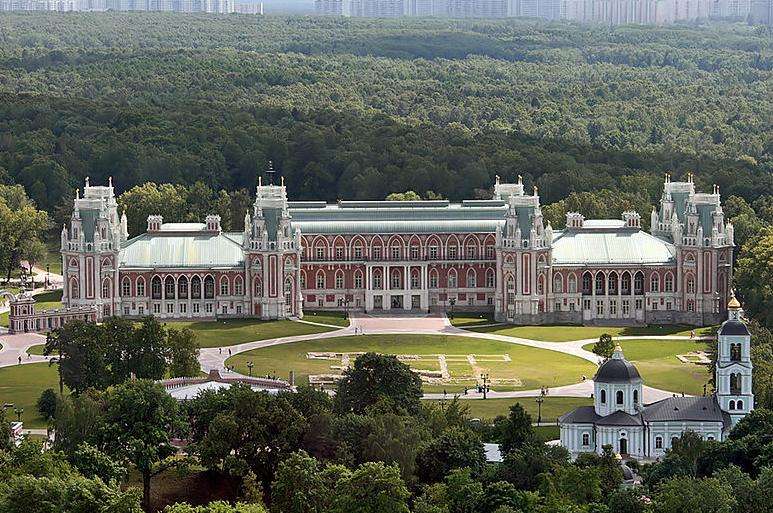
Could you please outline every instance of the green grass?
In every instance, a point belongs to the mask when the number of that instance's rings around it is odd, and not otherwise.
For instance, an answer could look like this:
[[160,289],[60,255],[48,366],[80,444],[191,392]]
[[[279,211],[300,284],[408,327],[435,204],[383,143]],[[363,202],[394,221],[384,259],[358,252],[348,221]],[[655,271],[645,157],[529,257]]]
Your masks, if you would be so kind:
[[[572,356],[551,351],[497,341],[442,335],[407,335],[363,335],[304,341],[257,349],[236,355],[227,360],[226,365],[235,365],[237,371],[248,374],[246,363],[251,360],[254,364],[253,375],[264,375],[269,374],[286,379],[292,369],[295,373],[297,383],[307,383],[309,374],[334,373],[330,365],[340,365],[340,361],[326,360],[308,360],[306,354],[312,351],[326,351],[345,352],[372,351],[389,354],[433,355],[437,354],[456,355],[500,355],[509,354],[511,362],[479,362],[478,365],[487,371],[492,379],[517,378],[523,382],[519,388],[511,385],[507,388],[494,385],[494,389],[528,389],[579,382],[582,375],[590,376],[595,372],[595,366],[589,362]],[[435,385],[424,388],[428,391],[441,391],[445,387],[449,394],[460,393],[464,386],[472,387],[475,382],[470,366],[465,362],[448,362],[451,376],[462,381],[454,386]],[[439,365],[428,360],[408,362],[417,368],[439,368]]]
[[[525,398],[504,398],[480,400],[460,400],[461,404],[468,408],[470,417],[485,420],[491,420],[499,415],[507,415],[511,406],[518,402],[532,417],[533,422],[537,422],[538,414],[538,406],[533,396]],[[542,407],[542,422],[555,422],[558,417],[580,406],[592,405],[593,401],[589,398],[559,397],[544,397]]]
[[554,342],[563,342],[588,339],[596,339],[605,333],[614,336],[677,335],[684,336],[689,336],[691,330],[695,330],[697,336],[712,335],[717,327],[663,326],[650,326],[632,327],[574,326],[559,325],[549,326],[519,326],[507,325],[477,328],[473,327],[469,328],[474,331],[493,333],[500,335],[524,338],[534,340]]
[[306,335],[330,331],[334,329],[286,320],[266,321],[239,319],[234,320],[183,322],[166,322],[167,327],[190,328],[196,333],[199,346],[204,348],[211,347],[229,346],[253,341],[300,335]]
[[49,272],[60,275],[62,274],[62,257],[60,251],[60,240],[56,240],[46,244],[48,250],[42,262],[37,263],[37,267],[46,270],[46,265],[49,265]]
[[348,327],[350,323],[348,318],[344,312],[326,311],[304,311],[304,315],[303,320],[307,321],[343,327]]
[[[619,342],[626,358],[636,366],[646,385],[678,393],[682,392],[693,395],[699,395],[703,393],[703,386],[710,378],[711,366],[681,363],[675,355],[701,350],[706,351],[711,349],[712,343],[707,341],[671,340],[643,340],[627,340]],[[588,350],[592,349],[593,344],[589,344],[582,347]]]
[[[60,290],[50,291],[34,295],[36,302],[35,307],[37,311],[49,309],[60,308],[62,307],[61,299],[62,295],[62,291]],[[4,326],[6,327],[9,325],[8,312],[0,314],[0,326]]]
[[[49,367],[48,363],[36,363],[0,368],[0,403],[13,403],[16,409],[20,407],[24,409],[21,418],[26,428],[46,428],[46,422],[37,412],[36,403],[41,393],[48,387],[58,391],[58,375],[56,365]],[[16,420],[16,416],[12,409],[6,412],[6,419],[11,420]]]
[[40,345],[35,345],[28,348],[27,351],[29,354],[34,355],[42,356],[43,355],[43,351],[45,347],[45,344],[38,344]]
[[452,325],[461,328],[473,327],[477,325],[482,325],[491,324],[496,322],[493,317],[493,314],[489,313],[481,313],[477,314],[471,313],[466,313],[464,314],[455,314],[453,318],[449,318]]
[[539,439],[545,442],[553,440],[558,440],[560,437],[560,430],[558,426],[540,426],[538,427],[534,427],[534,430],[537,435]]

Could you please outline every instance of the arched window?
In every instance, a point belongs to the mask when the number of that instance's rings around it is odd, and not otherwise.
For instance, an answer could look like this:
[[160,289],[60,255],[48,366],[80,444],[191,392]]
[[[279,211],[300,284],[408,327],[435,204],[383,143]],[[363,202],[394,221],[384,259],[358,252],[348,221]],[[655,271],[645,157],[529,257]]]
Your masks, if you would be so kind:
[[452,268],[448,272],[447,280],[447,284],[448,288],[457,288],[457,277],[456,270]]
[[589,446],[590,444],[590,437],[588,433],[583,433],[582,436],[582,445],[585,446]]
[[736,409],[735,402],[734,400],[730,400],[729,403],[729,410],[734,410]]
[[543,274],[540,274],[537,281],[537,293],[541,295],[542,294],[544,293],[544,287],[545,279]]
[[151,284],[151,293],[152,299],[162,299],[162,284],[161,280],[159,276],[153,276]]
[[241,276],[236,276],[234,280],[234,295],[240,296],[244,294],[244,291],[243,280]]
[[175,279],[171,276],[166,276],[164,283],[164,295],[165,299],[175,299]]
[[689,273],[686,277],[686,286],[685,288],[687,293],[691,294],[695,293],[695,282],[694,277],[690,274]]
[[595,279],[595,291],[596,295],[605,295],[605,277],[602,272],[597,272]]
[[214,279],[211,275],[207,275],[204,280],[204,295],[205,299],[214,299]]
[[257,297],[262,297],[263,293],[262,282],[260,278],[256,277],[254,280],[254,295]]
[[607,280],[608,282],[608,293],[611,295],[618,295],[618,277],[617,273],[613,271],[609,275]]
[[638,390],[635,389],[633,392],[633,400],[634,404],[638,404],[639,402],[639,397]]
[[600,403],[602,404],[606,404],[606,390],[602,389],[601,391],[600,389]]
[[569,293],[576,293],[577,291],[577,280],[576,275],[573,273],[569,275],[568,282],[568,289]]
[[467,287],[470,288],[475,288],[477,285],[476,273],[473,269],[469,269],[467,273]]
[[228,279],[227,276],[222,276],[220,280],[219,292],[221,296],[226,296],[230,294],[230,284]]
[[111,298],[112,296],[112,291],[111,282],[109,278],[107,278],[103,280],[101,290],[101,297],[104,298]]
[[178,298],[183,299],[188,299],[188,278],[185,276],[180,276],[178,280]]
[[622,274],[621,281],[621,293],[624,295],[631,295],[631,275],[627,271]]
[[383,288],[383,283],[382,274],[380,270],[377,269],[373,271],[373,289],[379,290]]
[[363,287],[363,275],[361,271],[357,270],[354,275],[354,288],[357,289],[362,289]]
[[744,408],[743,402],[742,400],[738,400],[736,404],[736,409],[741,410]]
[[592,295],[592,277],[590,272],[585,272],[582,277],[582,295]]
[[121,295],[123,297],[129,297],[131,294],[131,282],[129,278],[127,277],[122,278]]
[[136,295],[139,297],[144,297],[146,293],[145,288],[145,279],[142,277],[138,277],[136,281]]
[[335,275],[335,289],[343,289],[344,287],[344,275],[342,271],[338,270]]
[[194,276],[191,280],[191,299],[201,299],[201,280],[199,276]]
[[660,278],[658,274],[659,273],[652,273],[650,281],[650,292],[651,292],[655,293],[660,292]]
[[438,273],[436,269],[432,269],[430,272],[429,277],[429,288],[433,288],[433,289],[438,287]]
[[419,289],[420,287],[420,278],[419,271],[415,269],[411,271],[410,276],[410,288],[413,289]]
[[495,285],[495,273],[493,269],[489,268],[486,272],[486,285],[484,285],[488,288],[493,288]]
[[658,449],[663,449],[663,437],[661,436],[656,436],[655,439],[655,448]]
[[447,242],[446,254],[446,258],[450,260],[456,260],[458,257],[458,240],[454,237],[450,237]]
[[396,290],[402,289],[402,271],[398,269],[394,269],[391,273],[390,280],[390,288]]
[[300,271],[300,285],[302,289],[306,289],[307,288],[306,279],[306,275],[305,271]]
[[616,394],[616,404],[618,405],[622,405],[624,402],[624,395],[622,391],[617,391]]
[[324,289],[325,287],[325,276],[323,271],[319,270],[316,275],[316,288],[319,289]]
[[553,278],[553,292],[557,294],[563,292],[563,282],[561,274],[557,273],[556,273]]
[[634,295],[644,295],[644,274],[640,271],[635,274],[634,279]]
[[288,276],[285,281],[284,291],[286,304],[292,308],[293,302],[293,296],[292,292],[294,287],[292,276]]
[[742,385],[742,376],[737,373],[730,373],[730,393],[734,395],[738,395],[741,393]]
[[667,292],[674,292],[674,279],[673,274],[669,272],[665,276],[665,286],[664,291]]

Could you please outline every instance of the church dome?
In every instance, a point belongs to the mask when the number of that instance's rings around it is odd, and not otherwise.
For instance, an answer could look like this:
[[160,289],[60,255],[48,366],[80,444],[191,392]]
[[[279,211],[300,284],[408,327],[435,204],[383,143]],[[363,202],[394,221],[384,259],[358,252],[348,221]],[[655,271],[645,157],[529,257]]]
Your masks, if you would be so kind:
[[635,366],[625,359],[621,348],[617,346],[612,357],[602,364],[598,370],[594,378],[594,382],[605,383],[625,383],[637,381],[641,381],[640,375]]

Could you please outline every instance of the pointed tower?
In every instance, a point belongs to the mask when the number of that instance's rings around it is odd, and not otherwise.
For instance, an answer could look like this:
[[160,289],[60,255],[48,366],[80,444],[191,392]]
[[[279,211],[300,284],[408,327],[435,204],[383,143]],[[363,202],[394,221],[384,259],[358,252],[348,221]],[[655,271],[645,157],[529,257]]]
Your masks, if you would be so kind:
[[65,307],[92,306],[96,307],[99,317],[114,315],[119,307],[118,280],[118,256],[121,246],[127,238],[125,223],[118,215],[117,204],[111,178],[107,186],[91,186],[87,177],[82,198],[77,191],[69,231],[64,227],[61,233],[61,248],[64,282],[62,301]]
[[741,305],[733,294],[728,304],[728,320],[723,323],[718,333],[718,351],[715,372],[716,396],[722,410],[729,414],[734,425],[754,408],[754,396],[752,392],[752,365],[750,351],[750,333],[741,318],[742,312]]
[[[259,177],[252,217],[246,214],[244,245],[246,256],[245,260],[247,280],[250,285],[250,298],[252,305],[252,315],[267,319],[272,319],[303,316],[299,273],[301,241],[300,230],[293,228],[289,211],[286,189],[283,177],[279,185],[265,185]],[[273,167],[270,162],[267,174],[273,177]]]

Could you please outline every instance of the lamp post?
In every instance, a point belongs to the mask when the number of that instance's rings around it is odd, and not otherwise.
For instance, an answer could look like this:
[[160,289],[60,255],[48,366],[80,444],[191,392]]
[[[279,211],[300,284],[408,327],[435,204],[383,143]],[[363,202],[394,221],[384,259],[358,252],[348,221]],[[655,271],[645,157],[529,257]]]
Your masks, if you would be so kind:
[[47,263],[46,266],[46,281],[45,288],[51,287],[50,286],[50,264]]
[[252,372],[254,364],[252,361],[248,361],[246,365],[248,369],[249,375],[249,377],[252,377]]
[[540,397],[539,395],[535,400],[538,405],[538,413],[537,426],[540,426],[541,422],[541,408],[542,404],[544,401],[544,389],[541,389]]
[[488,386],[489,382],[489,375],[487,374],[481,374],[481,378],[483,385],[482,384],[483,400],[487,399]]

